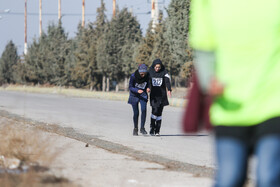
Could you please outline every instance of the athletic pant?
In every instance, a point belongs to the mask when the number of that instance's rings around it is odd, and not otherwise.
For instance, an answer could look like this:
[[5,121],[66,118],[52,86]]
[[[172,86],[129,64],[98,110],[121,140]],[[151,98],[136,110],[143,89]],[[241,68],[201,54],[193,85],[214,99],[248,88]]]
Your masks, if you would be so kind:
[[155,107],[152,106],[151,122],[150,126],[151,130],[150,133],[152,134],[161,132],[160,131],[162,119],[163,106]]
[[[144,128],[146,119],[146,108],[147,102],[143,100],[139,100],[141,101],[139,102],[141,106],[141,128]],[[132,104],[133,112],[133,116],[134,128],[138,128],[138,124],[139,112],[138,102],[134,104]]]

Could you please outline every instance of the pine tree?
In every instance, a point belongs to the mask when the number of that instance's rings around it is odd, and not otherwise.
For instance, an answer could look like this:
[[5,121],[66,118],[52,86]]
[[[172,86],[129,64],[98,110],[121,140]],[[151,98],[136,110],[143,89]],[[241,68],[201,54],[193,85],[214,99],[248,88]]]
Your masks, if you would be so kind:
[[14,73],[17,63],[19,63],[19,57],[17,53],[17,49],[15,45],[12,41],[9,41],[5,48],[5,49],[1,56],[0,63],[0,83],[2,84],[6,83],[10,84],[11,83],[15,83],[15,74]]
[[43,84],[48,82],[47,77],[47,73],[45,69],[44,69],[46,60],[48,55],[46,50],[47,48],[47,35],[43,32],[41,36],[38,40],[34,39],[33,38],[33,42],[28,48],[28,52],[25,56],[25,65],[26,73],[25,78],[27,82],[30,82],[34,84],[39,84],[37,83]]
[[[101,5],[97,10],[97,15],[96,20],[93,25],[95,26],[95,37],[96,53],[97,69],[97,73],[102,75],[102,91],[105,91],[106,85],[106,80],[108,76],[106,72],[106,68],[107,58],[105,51],[105,47],[106,43],[105,38],[105,33],[109,32],[108,31],[108,23],[107,18],[105,12],[106,10],[105,5],[103,0],[101,0]],[[109,84],[107,84],[107,90],[109,90]]]
[[38,40],[34,39],[32,44],[29,47],[27,55],[25,56],[26,66],[27,72],[26,79],[36,84],[45,84],[47,83],[61,86],[63,85],[67,85],[68,81],[65,72],[66,60],[70,50],[70,43],[67,38],[67,35],[64,30],[60,21],[59,21],[58,25],[52,24],[48,26],[47,34],[43,33]]
[[151,65],[153,61],[152,56],[153,49],[155,44],[155,35],[153,31],[152,30],[152,21],[151,23],[150,21],[149,26],[146,32],[146,36],[144,37],[140,43],[136,48],[134,52],[134,59],[137,64],[142,64]]
[[[118,85],[119,81],[121,81],[131,73],[131,64],[133,64],[132,60],[133,49],[131,49],[135,43],[139,42],[141,38],[141,34],[140,25],[135,18],[126,8],[120,11],[117,11],[116,16],[107,24],[106,29],[102,38],[102,39],[98,45],[97,59],[99,65],[103,72],[106,76],[108,78],[116,83],[116,91],[118,91]],[[128,45],[130,48],[129,50]]]
[[106,36],[108,32],[109,28],[109,24],[108,23],[105,27],[104,33],[101,35],[99,41],[98,39],[97,48],[97,62],[98,68],[101,72],[103,77],[102,80],[102,91],[109,91],[109,77],[108,62],[107,45],[107,40],[106,42],[107,37]]
[[26,71],[25,64],[19,60],[19,62],[14,66],[12,76],[13,74],[14,82],[17,84],[25,84],[26,82],[25,77],[27,72]]
[[121,52],[122,54],[122,66],[124,77],[124,81],[125,85],[124,86],[125,90],[128,90],[128,81],[129,77],[134,70],[135,72],[135,68],[136,70],[138,66],[136,62],[134,61],[133,56],[135,50],[137,46],[138,42],[136,43],[134,43],[130,41],[128,42],[127,42],[125,46],[124,45]]
[[96,38],[94,39],[98,40],[103,34],[105,30],[105,26],[107,23],[107,18],[105,13],[106,11],[104,0],[101,0],[101,5],[98,9],[97,7],[97,15],[96,20],[93,24],[89,24],[92,25],[95,29],[95,34]]
[[[61,86],[66,84],[67,80],[65,78],[65,68],[66,58],[69,53],[70,47],[70,45],[68,39],[68,34],[66,33],[65,32],[63,27],[61,21],[59,21],[58,25],[50,25],[48,29],[48,50],[50,55],[48,59],[47,60],[47,64],[49,65],[50,71],[50,83],[53,84]],[[47,69],[47,67],[44,68]]]
[[76,59],[75,52],[77,48],[77,43],[75,39],[71,39],[67,42],[69,42],[69,52],[67,56],[66,56],[64,69],[65,75],[64,77],[65,81],[65,85],[66,87],[70,86],[74,86],[74,83],[75,81],[72,76],[73,74],[74,69],[77,63],[76,64]]
[[[119,58],[121,49],[120,32],[119,34],[117,18],[113,18],[108,24],[108,28],[106,33],[104,35],[105,49],[104,54],[103,54],[106,60],[105,64],[105,70],[107,77],[110,81],[116,80],[119,78],[121,71],[120,61],[121,59]],[[116,16],[118,16],[118,12],[117,11]]]
[[137,68],[137,64],[135,62],[133,58],[133,54],[137,45],[139,44],[142,38],[141,30],[140,29],[140,25],[135,16],[134,16],[126,9],[124,9],[120,12],[119,17],[119,24],[120,29],[124,35],[121,37],[125,38],[123,39],[124,43],[121,47],[121,51],[120,56],[121,62],[122,72],[121,81],[124,77],[125,83],[125,88],[127,91],[128,87],[128,79],[131,73]]
[[152,59],[153,60],[159,58],[163,63],[168,71],[169,71],[170,75],[177,75],[178,73],[178,64],[176,60],[175,61],[170,51],[170,47],[168,41],[167,43],[166,29],[167,25],[165,20],[163,20],[163,14],[164,13],[160,12],[159,21],[154,30],[154,39],[155,37],[154,45],[151,57]]
[[90,87],[91,90],[96,85],[98,81],[98,77],[93,73],[97,70],[96,53],[96,47],[95,43],[94,29],[89,25],[85,28],[81,27],[81,24],[78,29],[77,40],[76,38],[77,47],[74,53],[76,61],[76,64],[72,72],[72,77],[74,86],[79,88],[84,87]]
[[166,22],[167,27],[166,34],[165,32],[165,37],[168,43],[170,51],[172,55],[174,60],[177,64],[173,65],[178,67],[178,70],[175,71],[175,75],[178,75],[179,71],[183,65],[187,62],[193,61],[192,60],[192,56],[190,52],[190,48],[188,44],[188,36],[189,22],[190,0],[172,0],[167,10],[168,14],[167,23]]

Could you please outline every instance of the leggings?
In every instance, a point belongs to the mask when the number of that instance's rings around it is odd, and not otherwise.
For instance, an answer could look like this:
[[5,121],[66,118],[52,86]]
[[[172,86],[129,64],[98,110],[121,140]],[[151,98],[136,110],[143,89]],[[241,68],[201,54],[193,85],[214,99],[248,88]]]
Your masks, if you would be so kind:
[[150,133],[152,134],[156,133],[156,134],[160,132],[161,125],[162,119],[163,106],[155,107],[152,106],[151,122],[150,126],[151,130]]
[[[143,100],[140,100],[141,110],[141,128],[144,128],[146,119],[146,108],[147,102]],[[134,104],[132,104],[133,112],[134,113],[133,116],[134,128],[138,128],[138,124],[139,110],[138,102]]]

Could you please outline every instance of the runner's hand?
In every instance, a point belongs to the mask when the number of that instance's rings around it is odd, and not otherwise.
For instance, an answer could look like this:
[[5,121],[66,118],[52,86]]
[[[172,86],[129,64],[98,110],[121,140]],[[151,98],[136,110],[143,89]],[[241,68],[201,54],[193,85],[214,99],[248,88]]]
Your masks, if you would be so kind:
[[215,78],[213,78],[210,83],[210,86],[208,91],[209,95],[213,96],[213,97],[222,95],[224,91],[224,85],[221,83]]
[[172,96],[171,91],[168,91],[167,93],[170,98]]

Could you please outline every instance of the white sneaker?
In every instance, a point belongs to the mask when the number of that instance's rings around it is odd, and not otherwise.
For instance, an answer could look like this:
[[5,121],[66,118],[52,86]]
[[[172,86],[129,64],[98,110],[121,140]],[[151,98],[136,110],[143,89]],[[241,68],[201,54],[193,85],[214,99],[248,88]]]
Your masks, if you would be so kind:
[[160,134],[158,133],[156,133],[155,136],[160,136]]

